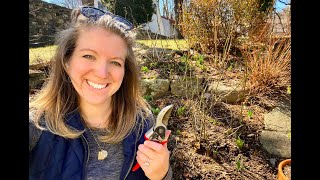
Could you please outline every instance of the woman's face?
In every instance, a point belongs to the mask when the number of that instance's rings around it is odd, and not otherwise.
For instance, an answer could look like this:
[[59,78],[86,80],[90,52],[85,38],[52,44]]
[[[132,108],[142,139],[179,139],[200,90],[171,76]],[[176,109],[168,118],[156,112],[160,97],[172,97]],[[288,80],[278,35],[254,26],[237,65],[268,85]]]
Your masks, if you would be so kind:
[[76,43],[76,47],[67,65],[67,72],[75,89],[78,93],[80,97],[80,102],[85,102],[94,105],[110,103],[112,95],[116,93],[120,87],[125,74],[125,58],[127,54],[127,46],[125,41],[119,36],[109,31],[107,31],[101,28],[89,28],[81,31],[78,39]]

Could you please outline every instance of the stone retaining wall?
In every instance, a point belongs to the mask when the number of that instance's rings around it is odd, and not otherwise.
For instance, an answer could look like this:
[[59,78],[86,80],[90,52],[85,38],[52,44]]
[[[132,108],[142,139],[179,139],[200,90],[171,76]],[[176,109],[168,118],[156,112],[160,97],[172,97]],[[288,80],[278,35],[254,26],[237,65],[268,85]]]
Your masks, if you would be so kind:
[[38,0],[29,0],[29,47],[37,47],[51,45],[54,43],[54,36],[56,32],[60,30],[65,28],[70,21],[71,8],[70,9],[53,4]]

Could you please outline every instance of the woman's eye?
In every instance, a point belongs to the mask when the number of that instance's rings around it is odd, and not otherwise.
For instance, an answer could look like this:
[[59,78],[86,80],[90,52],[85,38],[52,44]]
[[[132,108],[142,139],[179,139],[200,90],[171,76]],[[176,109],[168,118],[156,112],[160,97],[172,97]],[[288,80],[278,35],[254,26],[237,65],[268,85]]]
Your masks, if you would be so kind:
[[84,55],[83,57],[87,59],[89,59],[94,60],[94,56],[90,55]]
[[116,61],[112,61],[111,63],[117,66],[121,66],[121,64],[120,63]]

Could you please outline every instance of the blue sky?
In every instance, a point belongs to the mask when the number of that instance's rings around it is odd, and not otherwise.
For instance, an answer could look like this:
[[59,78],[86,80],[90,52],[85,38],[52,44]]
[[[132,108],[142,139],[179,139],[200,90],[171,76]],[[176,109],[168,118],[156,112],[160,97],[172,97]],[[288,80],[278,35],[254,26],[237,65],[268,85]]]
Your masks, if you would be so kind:
[[[276,1],[276,5],[275,5],[277,12],[279,12],[285,8],[287,6],[283,3],[278,2],[280,1]],[[282,2],[291,2],[291,0],[288,1],[288,0],[287,1],[285,0]]]

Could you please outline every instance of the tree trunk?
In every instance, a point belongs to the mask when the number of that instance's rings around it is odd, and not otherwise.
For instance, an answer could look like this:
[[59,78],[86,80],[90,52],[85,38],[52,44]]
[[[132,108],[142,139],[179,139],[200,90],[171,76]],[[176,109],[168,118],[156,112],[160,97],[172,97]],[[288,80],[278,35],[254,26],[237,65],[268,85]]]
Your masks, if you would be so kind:
[[178,39],[182,39],[183,37],[181,33],[181,29],[179,25],[179,20],[180,22],[179,16],[180,18],[180,13],[182,13],[182,8],[183,0],[174,0],[174,4],[175,20],[175,25],[177,32],[177,37]]

